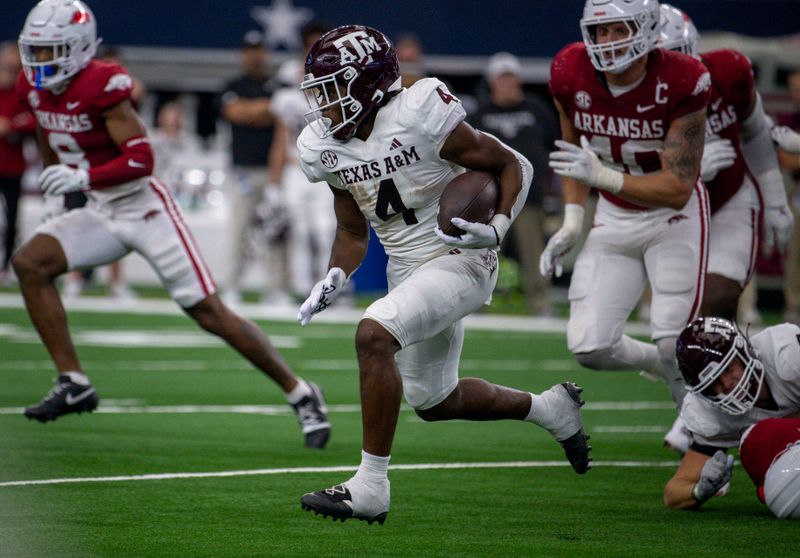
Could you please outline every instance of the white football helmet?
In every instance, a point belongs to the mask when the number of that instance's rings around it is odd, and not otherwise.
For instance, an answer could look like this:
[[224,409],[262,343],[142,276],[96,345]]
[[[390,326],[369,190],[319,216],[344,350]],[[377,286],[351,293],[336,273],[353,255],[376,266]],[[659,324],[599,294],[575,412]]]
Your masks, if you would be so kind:
[[694,24],[685,12],[668,4],[661,4],[660,8],[661,18],[661,23],[660,40],[658,46],[666,50],[674,50],[694,57],[699,59],[699,51],[698,47],[699,39],[699,34]]
[[[636,60],[648,54],[656,45],[659,37],[660,21],[659,4],[657,0],[586,0],[580,24],[584,44],[594,67],[599,71],[614,73],[622,73]],[[596,43],[596,29],[599,24],[623,22],[629,30],[628,38],[601,44]]]
[[[100,42],[97,38],[95,17],[87,5],[79,0],[42,0],[29,12],[18,40],[24,73],[29,83],[35,87],[56,90],[90,63]],[[52,58],[41,61],[37,59],[37,52],[43,48],[52,49]]]
[[790,446],[776,458],[766,473],[764,484],[764,494],[767,505],[777,518],[787,518],[800,519],[800,441]]

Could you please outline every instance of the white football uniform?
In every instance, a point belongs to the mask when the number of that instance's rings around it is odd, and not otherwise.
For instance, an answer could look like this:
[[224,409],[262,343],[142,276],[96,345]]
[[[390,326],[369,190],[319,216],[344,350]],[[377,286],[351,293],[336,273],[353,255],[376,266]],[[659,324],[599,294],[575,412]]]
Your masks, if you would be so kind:
[[165,184],[154,177],[148,177],[147,186],[125,197],[102,203],[93,197],[85,207],[70,211],[39,226],[35,232],[55,237],[64,251],[69,270],[92,268],[111,263],[134,251],[148,261],[173,299],[183,308],[189,308],[216,292],[216,285],[184,219],[180,207]]
[[758,225],[761,211],[757,193],[751,179],[746,175],[737,193],[715,212],[711,215],[710,224],[708,268],[706,273],[720,275],[737,282],[742,288],[748,283],[754,269],[758,246]]
[[372,132],[365,142],[355,137],[344,143],[330,138],[322,139],[309,127],[305,127],[298,140],[302,168],[312,182],[324,181],[336,188],[348,190],[375,231],[389,256],[387,274],[390,292],[367,308],[364,316],[381,324],[397,339],[403,349],[397,353],[396,361],[403,379],[405,398],[416,409],[427,409],[443,401],[458,384],[458,365],[463,338],[461,319],[487,303],[496,282],[497,255],[491,249],[453,250],[435,235],[439,199],[446,184],[465,169],[439,157],[439,152],[445,140],[466,115],[462,105],[439,80],[428,77],[399,93],[378,110]]
[[742,415],[730,415],[713,405],[701,396],[690,393],[686,396],[681,411],[681,416],[697,444],[728,448],[737,447],[744,430],[764,418],[781,417],[800,411],[800,326],[786,323],[768,328],[750,338],[752,345],[756,350],[765,370],[764,380],[778,407],[777,411],[754,407],[748,412]]

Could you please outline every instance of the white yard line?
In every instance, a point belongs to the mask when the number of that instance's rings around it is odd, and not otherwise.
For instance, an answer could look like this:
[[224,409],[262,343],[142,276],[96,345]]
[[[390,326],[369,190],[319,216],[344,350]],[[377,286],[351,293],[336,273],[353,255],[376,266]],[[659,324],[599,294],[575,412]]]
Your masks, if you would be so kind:
[[[0,482],[0,487],[85,483],[96,482],[119,482],[232,477],[292,474],[349,472],[356,470],[355,466],[312,467],[282,468],[204,472],[185,472],[119,476],[62,478]],[[520,461],[512,462],[402,464],[390,465],[389,469],[393,471],[422,470],[488,469],[569,467],[569,463],[560,461]],[[673,468],[678,466],[678,461],[593,461],[592,467],[643,468]]]
[[[135,404],[124,404],[124,400],[103,401],[95,413],[102,414],[192,414],[215,413],[274,415],[288,415],[293,413],[288,405],[148,405],[139,400],[133,400]],[[640,402],[589,402],[581,410],[586,411],[633,411],[671,409],[675,406],[671,402],[651,401],[642,401]],[[328,404],[327,408],[329,413],[360,413],[360,404],[344,404],[332,405]],[[0,415],[11,415],[22,413],[24,409],[20,407],[0,407]],[[403,405],[400,410],[410,412],[413,408]]]

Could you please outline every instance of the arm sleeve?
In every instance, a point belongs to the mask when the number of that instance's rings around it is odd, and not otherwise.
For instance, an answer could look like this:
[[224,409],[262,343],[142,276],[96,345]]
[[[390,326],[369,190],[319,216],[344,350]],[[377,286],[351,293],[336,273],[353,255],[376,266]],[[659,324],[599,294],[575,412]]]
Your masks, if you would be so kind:
[[770,130],[759,95],[756,92],[756,103],[752,112],[741,124],[742,133],[741,150],[748,167],[758,182],[767,208],[783,207],[787,205],[787,196],[776,153],[771,137]]
[[121,155],[97,167],[93,167],[88,171],[90,188],[94,190],[100,190],[128,182],[152,174],[154,162],[153,153],[147,138],[142,136],[130,139],[120,147]]

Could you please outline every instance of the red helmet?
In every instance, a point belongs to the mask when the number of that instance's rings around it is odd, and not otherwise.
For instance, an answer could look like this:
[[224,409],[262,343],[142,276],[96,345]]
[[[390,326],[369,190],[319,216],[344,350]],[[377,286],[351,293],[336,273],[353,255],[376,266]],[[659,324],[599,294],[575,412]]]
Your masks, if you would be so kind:
[[[349,25],[335,28],[319,38],[311,48],[306,58],[304,79],[301,85],[311,108],[305,115],[307,123],[323,138],[331,136],[340,141],[347,141],[353,136],[361,122],[385,100],[387,93],[401,89],[398,61],[393,44],[383,33],[369,27]],[[334,123],[324,112],[339,109],[342,121]]]
[[[737,415],[746,413],[753,407],[762,386],[764,375],[764,368],[750,342],[734,323],[726,319],[713,317],[696,319],[683,330],[676,343],[677,360],[688,390],[703,397],[727,413]],[[736,358],[740,360],[744,371],[738,383],[730,392],[717,395],[710,389]]]

